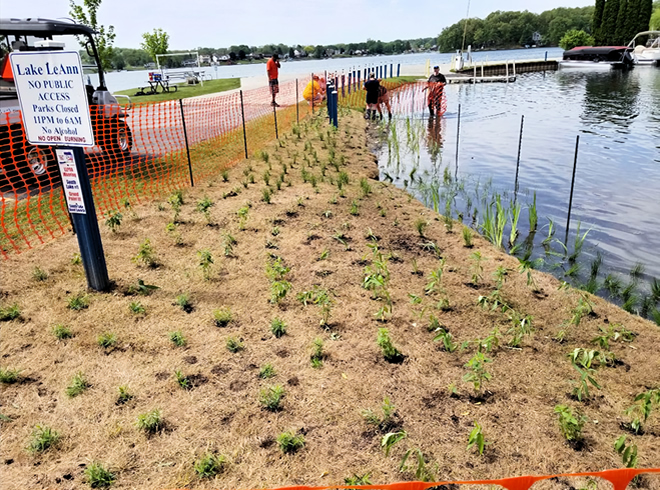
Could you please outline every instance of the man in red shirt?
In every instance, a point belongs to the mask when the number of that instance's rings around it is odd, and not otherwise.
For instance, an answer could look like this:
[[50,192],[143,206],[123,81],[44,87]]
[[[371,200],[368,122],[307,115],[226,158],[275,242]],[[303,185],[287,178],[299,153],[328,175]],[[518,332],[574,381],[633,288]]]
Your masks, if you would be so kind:
[[272,106],[279,107],[279,104],[277,104],[275,99],[276,95],[279,91],[278,74],[278,70],[280,66],[279,57],[277,53],[273,53],[272,57],[268,61],[266,66],[269,79],[269,85],[272,96]]

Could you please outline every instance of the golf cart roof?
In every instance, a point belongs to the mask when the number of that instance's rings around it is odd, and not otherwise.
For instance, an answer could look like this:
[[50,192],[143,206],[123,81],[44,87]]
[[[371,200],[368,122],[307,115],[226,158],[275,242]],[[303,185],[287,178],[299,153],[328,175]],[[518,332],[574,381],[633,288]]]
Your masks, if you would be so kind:
[[30,35],[40,37],[46,37],[52,35],[93,35],[96,31],[87,26],[66,21],[36,18],[19,19],[11,18],[0,18],[0,34],[7,35]]

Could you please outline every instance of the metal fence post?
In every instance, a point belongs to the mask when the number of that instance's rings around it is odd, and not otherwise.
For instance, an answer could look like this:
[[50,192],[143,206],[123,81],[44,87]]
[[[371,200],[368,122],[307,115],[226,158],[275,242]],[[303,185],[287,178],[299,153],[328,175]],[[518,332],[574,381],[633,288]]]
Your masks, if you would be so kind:
[[514,192],[514,203],[516,202],[518,189],[519,189],[519,184],[518,180],[519,176],[519,170],[521,153],[522,141],[523,137],[524,119],[524,115],[522,115],[521,118],[520,134],[519,138],[519,142],[517,160],[515,179]]
[[185,120],[183,104],[183,99],[179,99],[181,113],[182,123],[184,134],[188,162],[190,178],[191,187],[194,187],[193,173],[192,169],[189,145]]
[[299,123],[299,94],[298,79],[296,79],[296,119],[298,125]]
[[566,230],[565,239],[565,246],[567,246],[572,206],[574,187],[576,171],[578,155],[579,145],[579,140],[580,136],[578,135],[576,138],[576,143],[574,161],[570,193],[568,211]]
[[276,139],[279,139],[278,131],[278,127],[276,110],[276,106],[273,106],[274,124],[275,129],[275,133]]
[[243,93],[241,89],[239,92],[240,93],[241,111],[242,120],[243,132],[244,140],[245,158],[248,159],[248,148],[247,144],[246,127],[244,110],[244,106]]
[[461,104],[459,104],[458,107],[457,129],[456,146],[455,177],[456,179],[457,177],[459,158],[459,152],[460,132],[461,110]]

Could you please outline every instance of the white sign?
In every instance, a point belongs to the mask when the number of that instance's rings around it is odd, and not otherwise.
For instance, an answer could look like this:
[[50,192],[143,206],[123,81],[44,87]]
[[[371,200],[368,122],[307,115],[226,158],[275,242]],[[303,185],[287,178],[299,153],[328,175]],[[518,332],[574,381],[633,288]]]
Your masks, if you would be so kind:
[[58,149],[56,151],[58,164],[62,178],[62,182],[69,213],[86,214],[80,182],[75,162],[73,150],[67,149]]
[[94,146],[94,139],[80,56],[77,52],[50,51],[46,52],[14,52],[9,54],[27,139],[32,145]]

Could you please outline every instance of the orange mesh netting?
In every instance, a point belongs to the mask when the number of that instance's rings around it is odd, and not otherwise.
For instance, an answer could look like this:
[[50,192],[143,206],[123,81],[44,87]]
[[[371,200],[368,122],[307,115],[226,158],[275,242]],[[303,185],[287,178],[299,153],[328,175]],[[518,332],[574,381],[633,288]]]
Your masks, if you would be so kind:
[[[241,112],[241,92],[236,92],[157,103],[139,103],[121,108],[117,106],[91,106],[91,116],[97,145],[85,151],[96,208],[100,218],[125,206],[159,198],[173,190],[191,185],[191,170],[194,183],[211,178],[245,158],[243,123],[244,114],[248,152],[252,153],[276,138],[276,134],[289,130],[296,119],[306,117],[310,112],[306,102],[297,107],[296,92],[302,100],[302,86],[296,90],[297,81],[281,84],[277,100],[281,107],[272,108],[269,87],[247,91],[242,94],[244,108]],[[20,112],[0,114],[0,253],[4,258],[64,234],[70,225],[53,147],[33,146],[26,142]],[[190,168],[186,146],[186,133],[190,152]]]

